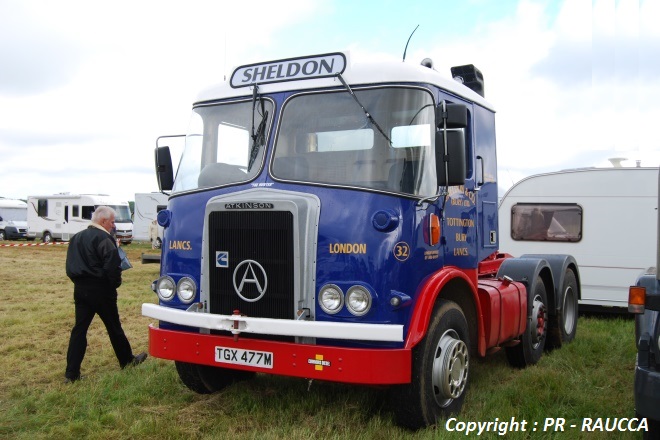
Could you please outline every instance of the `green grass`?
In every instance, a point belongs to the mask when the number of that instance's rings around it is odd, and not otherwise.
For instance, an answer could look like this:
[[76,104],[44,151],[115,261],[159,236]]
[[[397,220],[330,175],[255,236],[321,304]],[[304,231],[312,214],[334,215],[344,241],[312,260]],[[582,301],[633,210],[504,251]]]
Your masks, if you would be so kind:
[[[395,426],[389,409],[384,404],[386,389],[352,386],[262,375],[249,382],[239,383],[212,395],[198,395],[188,390],[179,380],[172,362],[151,358],[136,368],[120,370],[100,319],[95,318],[88,335],[88,350],[83,366],[84,380],[71,385],[62,384],[69,333],[73,322],[72,285],[64,273],[65,245],[0,249],[0,276],[4,292],[0,313],[0,438],[23,439],[211,439],[222,438],[255,439],[424,439],[469,438],[462,433],[446,432],[444,424],[413,433]],[[583,433],[580,429],[584,418],[635,417],[632,390],[635,358],[634,323],[631,319],[580,317],[575,342],[543,356],[538,365],[522,370],[510,368],[502,351],[483,359],[473,359],[469,391],[459,421],[489,422],[515,420],[527,422],[527,431],[500,435],[493,431],[478,438],[638,438],[638,433]],[[159,264],[140,264],[140,253],[153,251],[146,245],[134,244],[125,247],[135,268],[126,272],[119,293],[120,317],[135,352],[147,350],[147,326],[154,321],[140,315],[141,303],[157,301],[149,285],[158,276]],[[546,418],[565,418],[566,425],[577,424],[563,433],[541,432]]]

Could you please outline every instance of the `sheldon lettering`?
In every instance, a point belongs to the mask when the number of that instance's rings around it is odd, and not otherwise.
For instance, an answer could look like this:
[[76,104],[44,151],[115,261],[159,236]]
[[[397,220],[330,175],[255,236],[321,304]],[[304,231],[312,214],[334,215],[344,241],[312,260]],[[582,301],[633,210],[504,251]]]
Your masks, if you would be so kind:
[[346,65],[346,61],[343,54],[337,53],[325,55],[276,61],[267,63],[244,66],[237,68],[232,75],[230,83],[232,87],[236,88],[250,85],[295,80],[326,77],[333,76],[344,71]]

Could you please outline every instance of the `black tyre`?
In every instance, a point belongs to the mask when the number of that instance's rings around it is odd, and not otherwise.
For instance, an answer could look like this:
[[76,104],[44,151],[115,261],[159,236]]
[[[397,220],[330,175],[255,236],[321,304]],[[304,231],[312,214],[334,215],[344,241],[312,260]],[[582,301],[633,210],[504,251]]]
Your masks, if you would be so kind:
[[460,411],[466,395],[469,375],[469,342],[468,325],[462,310],[455,302],[441,299],[436,305],[426,336],[413,350],[412,369],[412,379],[410,384],[394,387],[391,391],[391,400],[396,421],[399,425],[413,429],[418,429],[435,424],[440,420]]
[[44,232],[43,236],[42,237],[42,242],[45,243],[50,243],[54,241],[52,236],[50,232]]
[[575,337],[577,329],[578,313],[578,286],[575,274],[572,270],[568,269],[565,275],[562,290],[563,299],[562,302],[562,309],[559,315],[559,329],[561,334],[562,342],[571,342]]
[[4,230],[0,230],[0,241],[4,241],[6,239],[5,232]]
[[175,361],[176,370],[182,382],[191,390],[199,394],[209,394],[214,392],[208,388],[201,379],[197,366],[197,365],[184,362]]
[[655,440],[660,439],[660,421],[647,418],[648,427],[648,431],[643,431],[643,440]]
[[162,245],[162,242],[160,238],[157,238],[153,246],[154,249],[161,249]]
[[544,350],[547,334],[547,296],[545,286],[539,276],[533,284],[528,294],[528,308],[531,312],[527,318],[527,327],[521,338],[521,342],[514,346],[506,348],[507,359],[511,365],[517,368],[523,368],[537,363],[540,359]]
[[176,368],[181,381],[191,390],[199,394],[209,394],[220,390],[236,382],[249,379],[255,376],[255,372],[225,369],[225,368],[194,364],[183,362],[175,361]]

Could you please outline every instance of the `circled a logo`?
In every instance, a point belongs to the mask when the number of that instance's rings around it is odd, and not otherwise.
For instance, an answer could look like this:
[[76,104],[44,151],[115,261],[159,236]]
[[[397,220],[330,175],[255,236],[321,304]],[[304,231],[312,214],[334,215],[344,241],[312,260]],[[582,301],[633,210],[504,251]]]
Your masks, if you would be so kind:
[[238,296],[247,302],[255,302],[262,298],[266,292],[268,280],[265,270],[256,260],[244,260],[236,266],[233,275],[233,285]]

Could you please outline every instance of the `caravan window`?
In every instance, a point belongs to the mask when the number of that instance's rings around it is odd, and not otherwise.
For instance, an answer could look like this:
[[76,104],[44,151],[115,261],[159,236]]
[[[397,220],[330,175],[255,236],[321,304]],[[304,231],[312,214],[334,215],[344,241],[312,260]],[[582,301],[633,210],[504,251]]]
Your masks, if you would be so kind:
[[72,217],[78,217],[80,216],[79,209],[79,205],[73,205],[72,208]]
[[95,208],[95,206],[82,206],[82,211],[81,218],[87,220],[91,220],[93,212],[94,212]]
[[521,203],[513,206],[511,213],[511,236],[514,241],[543,241],[576,242],[580,241],[582,237],[582,207],[576,204],[547,204]]

